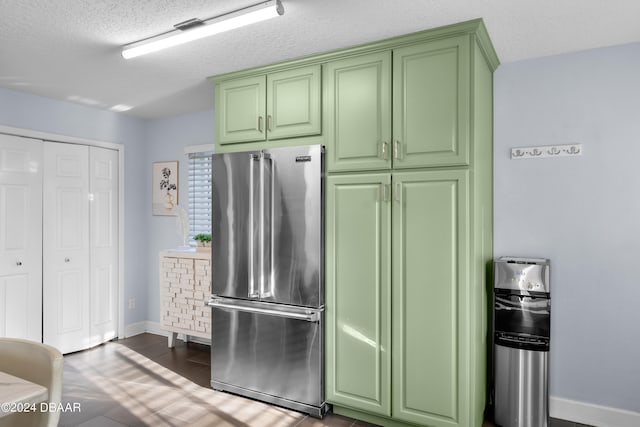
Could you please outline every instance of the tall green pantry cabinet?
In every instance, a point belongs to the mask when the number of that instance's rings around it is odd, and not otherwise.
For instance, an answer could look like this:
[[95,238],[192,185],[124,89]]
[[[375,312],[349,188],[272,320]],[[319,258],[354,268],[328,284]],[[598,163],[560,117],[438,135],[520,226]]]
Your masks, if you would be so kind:
[[[211,78],[216,87],[216,151],[221,152],[320,143],[326,146],[325,267],[325,395],[334,412],[386,426],[478,427],[482,424],[486,393],[487,307],[487,264],[492,260],[492,79],[499,63],[481,19],[360,46]],[[287,132],[269,134],[271,127],[282,124]],[[268,100],[269,93],[277,94],[277,105]],[[267,82],[283,82],[276,88]]]
[[475,21],[409,36],[380,52],[369,52],[328,62],[324,69],[324,117],[327,133],[326,266],[326,399],[334,405],[334,412],[384,425],[481,426],[485,404],[486,324],[486,263],[492,259],[492,74],[498,63],[482,23]]

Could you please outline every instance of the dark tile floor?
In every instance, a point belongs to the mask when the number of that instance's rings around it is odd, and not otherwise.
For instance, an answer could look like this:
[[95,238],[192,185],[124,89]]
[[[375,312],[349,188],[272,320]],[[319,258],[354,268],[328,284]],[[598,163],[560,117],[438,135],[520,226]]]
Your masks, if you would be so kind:
[[[593,427],[582,424],[580,424],[564,420],[557,419],[551,418],[549,423],[549,427]],[[493,423],[485,422],[486,423],[482,426],[485,427],[494,427]]]
[[208,346],[178,340],[175,349],[168,349],[166,337],[149,334],[142,334],[131,338],[110,342],[92,349],[65,356],[62,403],[72,409],[74,404],[81,410],[62,412],[59,426],[105,427],[138,426],[206,426],[315,427],[326,426],[341,427],[372,426],[366,423],[329,413],[322,421],[297,412],[232,395],[215,391],[210,388],[210,354]]
[[[166,337],[150,334],[142,334],[131,338],[110,342],[92,349],[65,356],[62,402],[71,409],[75,403],[81,410],[62,412],[59,426],[107,427],[136,426],[204,426],[317,427],[324,426],[343,427],[372,426],[363,422],[332,414],[328,415],[321,421],[297,412],[232,395],[215,391],[210,388],[210,355],[209,346],[177,340],[175,349],[168,349]],[[552,419],[550,427],[585,427],[568,421]],[[483,427],[492,427],[492,423],[486,422]]]
[[586,425],[558,419],[551,419],[550,426],[551,427],[592,427]]

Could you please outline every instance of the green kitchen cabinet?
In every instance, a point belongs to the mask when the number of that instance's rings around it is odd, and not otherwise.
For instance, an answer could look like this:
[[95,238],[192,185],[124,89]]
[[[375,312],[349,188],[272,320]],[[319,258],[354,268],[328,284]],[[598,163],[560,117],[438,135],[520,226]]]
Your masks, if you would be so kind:
[[446,166],[467,165],[469,161],[470,99],[470,38],[466,36],[459,36],[398,48],[393,51],[394,58],[393,71],[393,148],[394,168],[412,168],[426,166]]
[[[486,400],[487,284],[491,282],[487,267],[492,258],[492,203],[493,71],[498,63],[483,27],[462,25],[445,28],[429,39],[402,38],[402,43],[336,60],[325,65],[325,94],[332,93],[335,106],[325,105],[328,177],[327,194],[326,286],[327,336],[326,393],[335,413],[386,426],[481,427]],[[331,76],[343,71],[357,73],[359,66],[372,68],[376,58],[381,58],[391,52],[392,113],[387,117],[392,126],[388,163],[381,163],[382,151],[376,145],[383,139],[372,133],[371,142],[356,139],[358,128],[368,121],[356,115],[340,116],[339,88]],[[372,254],[383,251],[377,233],[359,231],[354,219],[350,224],[341,219],[353,212],[366,224],[370,223],[355,195],[348,200],[346,191],[336,203],[334,185],[357,185],[362,178],[388,176],[388,181],[370,178],[370,212],[373,208],[374,183],[384,184],[379,193],[391,209],[391,256],[381,264]],[[354,338],[350,322],[367,332],[386,313],[390,313],[391,340],[380,347],[390,364],[390,373],[379,368],[360,353],[337,344]],[[390,270],[391,274],[389,303],[378,308],[368,300],[371,290],[379,288],[378,276]],[[358,307],[359,301],[367,301],[362,308],[368,313],[367,322],[353,320],[345,308]],[[357,118],[351,137],[344,138],[336,130],[351,117]],[[373,399],[388,396],[373,386],[387,380],[390,401]],[[335,228],[341,221],[350,226]],[[375,336],[368,332],[359,338]]]
[[335,171],[390,169],[392,165],[391,140],[391,50],[332,61],[326,63],[323,74],[325,83],[325,128],[329,143],[327,154],[327,170]]
[[316,143],[325,145],[326,160],[325,250],[325,394],[335,413],[386,426],[481,427],[486,402],[487,290],[491,283],[493,207],[493,73],[499,62],[482,20],[471,21],[210,78],[215,85],[215,151],[227,152]]
[[321,66],[315,65],[273,73],[267,74],[267,112],[266,120],[267,140],[298,137],[321,134]]
[[228,144],[242,142],[261,141],[265,139],[264,126],[264,120],[266,108],[266,83],[265,76],[254,76],[228,81],[224,81],[216,85],[215,92],[216,100],[215,119],[217,134],[217,140],[222,144]]
[[[463,391],[470,386],[465,370],[468,363],[467,328],[469,231],[468,218],[469,182],[467,169],[459,169],[328,176],[327,183],[326,329],[327,401],[335,405],[385,417],[385,424],[390,421],[435,426],[466,425],[459,415],[469,413]],[[344,413],[359,419],[361,414]],[[382,422],[374,417],[371,422]]]
[[468,205],[468,170],[457,170],[394,173],[392,284],[392,361],[393,392],[392,413],[394,419],[416,424],[435,426],[455,425],[460,422],[459,415],[467,413],[465,393],[469,385],[465,371],[468,333],[467,308],[469,232],[467,211]]
[[469,48],[470,42],[467,35],[418,43],[386,51],[328,62],[325,66],[325,116],[329,142],[328,171],[340,171],[411,168],[430,166],[448,166],[467,165],[469,161],[470,61]]
[[216,142],[221,145],[254,142],[321,134],[321,66],[313,65],[263,74],[217,81],[215,89],[215,102]]
[[325,317],[328,334],[325,342],[326,384],[326,400],[332,403],[343,405],[384,416],[390,416],[391,400],[390,333],[391,307],[390,303],[391,281],[390,257],[391,253],[391,214],[390,191],[391,175],[382,173],[351,176],[331,176],[326,179],[326,310]]

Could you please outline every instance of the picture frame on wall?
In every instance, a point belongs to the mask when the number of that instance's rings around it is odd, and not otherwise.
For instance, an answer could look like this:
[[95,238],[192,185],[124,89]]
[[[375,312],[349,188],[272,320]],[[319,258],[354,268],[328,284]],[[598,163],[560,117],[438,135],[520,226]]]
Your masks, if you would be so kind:
[[177,216],[176,209],[178,205],[178,161],[167,161],[163,162],[154,162],[152,168],[152,215]]

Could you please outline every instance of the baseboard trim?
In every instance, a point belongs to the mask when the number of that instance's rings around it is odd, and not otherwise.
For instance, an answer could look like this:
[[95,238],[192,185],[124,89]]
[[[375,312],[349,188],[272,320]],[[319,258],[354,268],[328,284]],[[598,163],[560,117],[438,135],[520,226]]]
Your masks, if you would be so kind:
[[[149,321],[143,321],[130,324],[125,327],[125,338],[131,337],[137,335],[144,333],[150,333],[162,336],[169,337],[170,332],[163,329],[162,328],[159,322]],[[189,336],[188,341],[195,342],[202,344],[210,345],[211,341],[204,338]],[[184,334],[178,334],[177,338],[186,341]]]
[[635,427],[640,426],[640,413],[625,410],[566,399],[550,396],[549,403],[550,417],[600,427]]
[[159,322],[147,321],[142,321],[127,325],[125,328],[125,338],[131,337],[137,335],[144,333],[150,333],[163,336],[168,336],[170,333],[162,329]]

